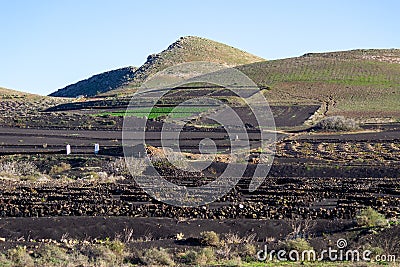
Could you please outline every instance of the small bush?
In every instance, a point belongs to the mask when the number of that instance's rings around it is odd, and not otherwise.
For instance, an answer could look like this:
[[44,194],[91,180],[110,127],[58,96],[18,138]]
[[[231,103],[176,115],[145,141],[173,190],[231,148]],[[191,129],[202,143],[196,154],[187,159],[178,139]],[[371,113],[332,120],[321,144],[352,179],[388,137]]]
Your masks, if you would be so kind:
[[236,257],[237,255],[236,251],[233,250],[234,247],[222,241],[218,247],[215,252],[217,256],[217,258],[224,260],[231,259],[232,257]]
[[184,260],[185,265],[186,264],[191,264],[189,265],[195,264],[199,264],[196,261],[198,253],[197,252],[193,250],[190,250],[186,252],[180,257]]
[[298,238],[290,240],[289,240],[285,242],[285,246],[288,251],[293,250],[295,250],[299,252],[300,253],[306,250],[313,250],[313,248],[306,239],[302,238]]
[[203,249],[197,252],[192,250],[187,251],[183,256],[184,261],[185,259],[185,264],[194,265],[205,266],[215,261],[215,254],[213,249],[211,248],[203,248]]
[[360,213],[356,218],[358,226],[363,227],[384,227],[388,226],[388,222],[386,218],[381,214],[372,208],[368,207],[360,212]]
[[71,169],[71,165],[67,163],[62,162],[58,165],[53,165],[50,170],[49,174],[52,175],[59,174],[63,172],[67,171]]
[[229,233],[224,236],[225,243],[226,242],[228,244],[240,244],[244,242],[243,238],[241,238],[238,234],[230,233]]
[[223,262],[224,266],[242,266],[242,259],[240,257],[236,256],[234,257],[233,257]]
[[146,250],[140,258],[140,259],[144,264],[149,265],[159,265],[174,266],[175,264],[169,253],[164,249],[162,248],[156,249],[158,248],[151,248],[147,250]]
[[13,266],[13,263],[5,256],[7,255],[1,254],[0,255],[0,266]]
[[195,262],[201,266],[205,266],[203,265],[209,264],[215,260],[215,254],[213,249],[211,248],[203,248],[198,254],[198,256]]
[[107,247],[112,251],[118,255],[123,255],[125,251],[125,244],[122,242],[118,240],[112,240],[114,241],[106,240],[105,245]]
[[39,257],[37,261],[43,266],[47,264],[58,265],[65,265],[69,262],[69,258],[68,255],[65,250],[55,245],[49,245],[47,244],[42,247],[38,250]]
[[[65,265],[68,266],[90,266],[88,257],[80,252],[75,250],[70,253],[67,254],[69,258],[69,264]],[[47,265],[43,265],[41,266],[45,266]],[[63,266],[62,264],[61,266]]]
[[118,175],[120,176],[125,175],[129,173],[129,171],[126,165],[124,158],[118,158],[114,160],[107,162],[104,166],[104,170],[108,173],[114,175]]
[[107,162],[104,167],[104,171],[112,175],[119,176],[127,176],[131,174],[134,176],[138,176],[141,175],[146,168],[146,163],[144,159],[131,157],[127,157],[125,162],[125,158],[118,158],[113,161]]
[[18,247],[11,249],[7,251],[7,258],[14,264],[11,266],[16,266],[27,267],[34,266],[34,261],[33,259],[26,250],[26,248],[24,247],[18,246]]
[[116,253],[110,248],[106,245],[102,244],[88,244],[80,248],[80,252],[89,259],[89,261],[101,266],[105,265],[106,266],[112,266],[119,265],[123,262],[124,258],[120,254]]
[[242,237],[235,233],[228,233],[224,235],[224,241],[228,244],[235,244],[235,245],[247,243],[252,243],[256,237],[256,235],[255,233]]
[[39,171],[36,165],[28,161],[8,161],[6,162],[1,162],[0,165],[0,175],[1,175],[13,178],[17,177],[20,178],[36,176],[39,176]]
[[364,251],[367,250],[371,251],[371,257],[369,258],[376,258],[376,256],[383,255],[385,254],[385,250],[379,247],[375,247],[369,244],[366,244],[363,248]]
[[355,130],[359,128],[355,120],[353,119],[349,119],[342,116],[332,116],[322,119],[315,127],[316,129],[326,131],[346,131]]
[[200,241],[202,245],[209,246],[215,246],[215,247],[220,245],[220,238],[218,234],[213,231],[205,231],[200,233]]
[[248,244],[248,243],[240,247],[239,255],[246,261],[252,261],[256,260],[256,255],[257,251],[256,247],[252,244]]

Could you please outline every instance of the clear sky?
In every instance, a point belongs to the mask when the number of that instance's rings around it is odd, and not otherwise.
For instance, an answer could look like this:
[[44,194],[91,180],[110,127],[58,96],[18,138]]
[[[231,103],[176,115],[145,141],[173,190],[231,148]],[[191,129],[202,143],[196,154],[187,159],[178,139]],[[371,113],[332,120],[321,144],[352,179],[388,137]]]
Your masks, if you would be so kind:
[[358,0],[272,1],[231,1],[213,0],[192,1],[112,0],[108,1],[102,0],[0,0],[0,86],[13,89],[41,94],[48,94],[67,85],[101,72],[125,66],[139,66],[145,62],[147,55],[161,51],[181,36],[192,35],[204,37],[228,44],[268,59],[273,59],[298,56],[308,52],[316,52],[342,50],[358,48],[400,48],[400,1],[376,0],[378,1]]

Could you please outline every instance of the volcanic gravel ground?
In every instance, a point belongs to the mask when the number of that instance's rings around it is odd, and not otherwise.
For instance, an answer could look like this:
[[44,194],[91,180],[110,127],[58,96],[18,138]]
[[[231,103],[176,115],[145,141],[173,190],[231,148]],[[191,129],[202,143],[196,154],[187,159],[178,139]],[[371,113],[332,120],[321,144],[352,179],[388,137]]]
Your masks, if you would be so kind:
[[[398,178],[399,166],[384,167],[385,171],[392,170],[392,178],[376,175],[380,172],[379,165],[364,171],[362,167],[349,167],[336,171],[337,177],[327,177],[334,170],[320,166],[309,172],[309,166],[300,166],[296,174],[296,168],[290,168],[293,164],[274,165],[270,174],[286,171],[287,177],[267,177],[263,185],[254,192],[250,193],[248,189],[250,178],[243,178],[231,192],[214,203],[196,208],[181,208],[169,206],[152,199],[131,180],[127,180],[123,183],[106,183],[80,182],[72,183],[53,182],[44,184],[38,183],[29,183],[2,181],[0,200],[0,216],[5,217],[79,216],[116,216],[190,218],[220,219],[227,218],[261,218],[276,219],[291,218],[299,216],[306,218],[333,219],[337,218],[350,219],[354,217],[358,211],[366,206],[373,206],[389,216],[396,216],[400,211],[400,182]],[[170,177],[170,181],[185,180],[185,177],[176,177]],[[368,170],[373,178],[363,178]],[[289,170],[294,170],[292,177]]]

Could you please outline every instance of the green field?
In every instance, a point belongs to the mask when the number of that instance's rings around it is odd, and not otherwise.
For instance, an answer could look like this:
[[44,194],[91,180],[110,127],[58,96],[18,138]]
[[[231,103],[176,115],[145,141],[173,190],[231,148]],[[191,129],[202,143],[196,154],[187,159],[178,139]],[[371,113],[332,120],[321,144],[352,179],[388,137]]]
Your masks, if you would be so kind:
[[202,112],[207,111],[210,107],[181,107],[155,107],[137,108],[129,109],[126,111],[119,111],[103,112],[95,115],[98,116],[106,116],[106,115],[123,117],[128,116],[134,116],[139,118],[143,118],[145,117],[149,119],[155,119],[164,116],[171,118],[186,118]]

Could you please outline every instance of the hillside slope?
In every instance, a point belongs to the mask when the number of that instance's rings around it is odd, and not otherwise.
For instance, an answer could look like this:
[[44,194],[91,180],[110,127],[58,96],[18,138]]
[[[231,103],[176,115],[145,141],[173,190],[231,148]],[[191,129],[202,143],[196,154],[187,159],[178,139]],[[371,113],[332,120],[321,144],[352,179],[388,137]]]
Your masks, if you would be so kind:
[[388,49],[382,50],[374,49],[372,50],[357,50],[316,54],[307,54],[300,57],[262,62],[237,67],[260,85],[271,87],[266,95],[271,103],[325,103],[328,109],[327,115],[339,114],[357,117],[393,117],[400,118],[400,49]]
[[20,98],[26,96],[32,95],[34,94],[24,92],[11,89],[0,87],[0,96],[2,99],[13,98]]
[[49,96],[62,97],[75,97],[81,95],[91,96],[111,90],[115,89],[128,83],[133,79],[135,71],[138,69],[130,66],[131,67],[127,67],[114,70],[95,75],[89,78],[67,86],[64,88],[58,90]]
[[339,51],[335,52],[319,53],[309,53],[302,56],[305,57],[312,57],[333,58],[343,59],[366,60],[370,60],[383,62],[394,63],[400,63],[400,49],[356,49],[358,50]]
[[186,62],[197,61],[205,61],[218,63],[233,67],[234,66],[252,63],[260,61],[264,61],[264,59],[227,45],[204,38],[192,36],[187,36],[179,39],[162,52],[148,56],[147,61],[140,67],[136,70],[131,70],[125,80],[126,74],[121,73],[115,74],[118,70],[100,74],[88,79],[66,87],[50,95],[53,96],[63,96],[74,97],[80,95],[92,96],[101,93],[104,95],[130,94],[149,76],[171,66]]

